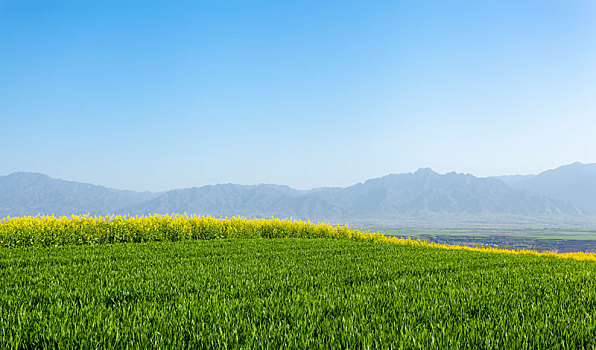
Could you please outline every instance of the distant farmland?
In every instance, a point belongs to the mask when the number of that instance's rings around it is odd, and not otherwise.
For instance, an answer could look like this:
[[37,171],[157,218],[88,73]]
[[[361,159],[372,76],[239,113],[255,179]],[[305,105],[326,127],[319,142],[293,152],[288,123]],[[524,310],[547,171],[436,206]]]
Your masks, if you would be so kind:
[[404,228],[397,229],[387,228],[373,228],[370,230],[382,232],[392,237],[413,237],[441,244],[474,246],[481,245],[496,248],[521,249],[541,251],[566,252],[581,252],[596,253],[596,230],[579,230],[571,231],[567,229],[527,229],[523,230],[473,229],[436,229]]

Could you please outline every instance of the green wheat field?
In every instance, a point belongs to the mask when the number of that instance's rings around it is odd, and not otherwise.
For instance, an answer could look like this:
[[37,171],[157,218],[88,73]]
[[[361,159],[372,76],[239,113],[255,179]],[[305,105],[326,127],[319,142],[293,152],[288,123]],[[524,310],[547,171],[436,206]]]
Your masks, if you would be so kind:
[[[40,231],[16,230],[24,221],[4,220],[0,225],[0,236],[20,235],[22,246],[5,244],[0,250],[0,349],[58,349],[139,348],[162,349],[289,348],[503,349],[596,349],[596,262],[532,254],[508,254],[478,250],[447,249],[419,244],[392,244],[384,241],[363,239],[356,233],[350,238],[334,236],[328,227],[279,221],[273,227],[270,221],[236,221],[237,227],[229,226],[230,222],[209,219],[208,224],[235,234],[186,239],[187,232],[170,222],[141,240],[130,242],[97,242],[76,240],[91,233],[58,231],[59,227],[76,230],[72,220],[61,226],[55,222]],[[250,237],[241,237],[241,224],[254,229]],[[56,243],[61,235],[70,236],[74,242]],[[124,238],[134,233],[113,229]],[[40,232],[56,239],[39,240]],[[290,228],[303,228],[303,236]]]

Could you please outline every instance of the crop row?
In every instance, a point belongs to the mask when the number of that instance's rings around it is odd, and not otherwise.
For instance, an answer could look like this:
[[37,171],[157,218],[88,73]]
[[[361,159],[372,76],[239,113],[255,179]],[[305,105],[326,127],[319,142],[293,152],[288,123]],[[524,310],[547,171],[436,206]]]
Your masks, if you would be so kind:
[[247,219],[237,217],[218,219],[206,216],[170,215],[155,215],[148,216],[106,216],[102,217],[80,216],[61,217],[45,216],[14,218],[6,218],[0,221],[0,244],[6,247],[33,246],[49,246],[75,244],[95,244],[164,241],[199,240],[230,238],[341,238],[368,240],[379,239],[381,235],[368,233],[350,229],[346,226],[333,226],[329,224],[320,224],[288,219]]
[[0,221],[0,246],[9,247],[48,246],[121,243],[138,242],[196,240],[205,240],[227,238],[332,238],[393,244],[426,246],[447,249],[480,251],[496,253],[533,255],[596,261],[596,253],[568,253],[540,252],[529,250],[518,250],[438,244],[424,241],[391,237],[376,233],[351,229],[347,226],[335,226],[324,223],[316,224],[299,220],[274,218],[268,219],[249,219],[238,217],[219,219],[207,216],[185,215],[156,215],[149,216],[106,216],[102,217],[82,216],[61,217],[45,216],[14,218],[5,218]]

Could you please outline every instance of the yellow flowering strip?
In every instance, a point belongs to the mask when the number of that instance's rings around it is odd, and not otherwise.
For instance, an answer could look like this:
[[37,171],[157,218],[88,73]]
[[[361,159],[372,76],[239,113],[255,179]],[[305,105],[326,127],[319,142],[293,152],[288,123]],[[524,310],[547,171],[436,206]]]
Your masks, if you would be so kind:
[[540,252],[533,250],[519,250],[485,247],[480,246],[476,247],[457,245],[438,244],[438,243],[424,241],[407,238],[389,237],[381,235],[376,241],[402,245],[412,245],[436,248],[452,250],[459,250],[476,251],[492,253],[506,254],[529,255],[579,260],[588,261],[596,261],[596,253],[588,253],[580,252],[566,253],[544,252]]
[[0,221],[0,245],[7,247],[30,246],[50,246],[55,245],[157,241],[174,241],[192,239],[240,238],[278,238],[291,237],[316,238],[329,237],[359,239],[371,239],[367,234],[344,227],[321,224],[316,225],[312,223],[289,219],[248,219],[235,217],[222,219],[192,215],[160,215],[135,217],[125,216],[106,216],[102,217],[80,216],[63,217],[45,216],[14,218],[5,218]]
[[237,217],[222,219],[192,215],[155,215],[148,216],[106,216],[102,217],[80,216],[63,217],[45,216],[14,218],[5,218],[0,221],[0,246],[9,247],[42,246],[50,246],[70,244],[95,244],[129,242],[194,240],[225,238],[333,238],[438,248],[456,250],[463,250],[511,254],[520,254],[596,261],[596,253],[566,253],[540,252],[529,250],[514,250],[484,247],[474,247],[440,244],[407,238],[390,237],[380,234],[351,229],[347,226],[334,226],[324,223],[318,224],[290,219],[249,219]]

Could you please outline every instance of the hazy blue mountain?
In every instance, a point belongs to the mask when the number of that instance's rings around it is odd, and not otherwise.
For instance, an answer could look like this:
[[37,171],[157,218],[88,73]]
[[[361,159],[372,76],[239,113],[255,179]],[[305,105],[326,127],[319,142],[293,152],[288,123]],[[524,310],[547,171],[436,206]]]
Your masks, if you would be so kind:
[[316,196],[317,191],[299,191],[286,186],[272,185],[268,184],[252,185],[221,184],[168,191],[160,196],[148,201],[121,209],[123,213],[139,214],[162,213],[193,213],[203,215],[210,215],[218,217],[231,216],[260,217],[293,217],[302,219],[322,215],[338,215],[329,204]]
[[281,186],[265,185],[244,186],[228,184],[170,191],[148,201],[124,208],[123,212],[139,214],[183,212],[217,216],[271,217],[276,216],[339,222],[397,222],[401,220],[460,220],[464,219],[491,220],[498,218],[509,220],[516,217],[555,220],[571,217],[577,218],[583,214],[580,208],[570,203],[545,197],[526,190],[513,189],[500,180],[488,178],[477,178],[471,175],[452,173],[441,175],[429,169],[421,169],[414,173],[390,175],[343,188],[322,188],[315,191],[300,191]]
[[377,212],[381,211],[390,216],[402,213],[412,216],[425,216],[429,214],[468,214],[472,215],[495,214],[526,215],[581,215],[581,210],[572,204],[554,200],[526,191],[522,191],[509,188],[506,184],[499,180],[478,178],[468,174],[451,173],[440,175],[427,168],[411,174],[388,175],[382,178],[369,180],[364,183],[346,189],[349,195],[353,198],[351,202],[353,214],[365,212]]
[[108,214],[119,208],[148,200],[158,195],[154,193],[117,190],[100,186],[51,178],[43,174],[19,172],[0,177],[0,217],[13,216],[21,216],[43,214],[54,214],[58,216],[88,213],[94,215]]
[[578,162],[571,164],[559,167],[555,169],[545,171],[537,175],[523,176],[507,176],[498,178],[506,182],[509,186],[520,189],[527,189],[533,192],[547,196],[571,202],[596,214],[596,164],[584,164]]
[[257,185],[224,184],[173,190],[158,194],[116,190],[94,185],[54,179],[44,175],[29,173],[17,173],[0,177],[0,214],[14,216],[45,214],[65,215],[87,213],[94,215],[117,214],[187,213],[218,217],[233,216],[256,217],[289,217],[339,223],[377,224],[428,223],[435,225],[456,222],[492,223],[501,222],[556,222],[581,221],[583,213],[579,207],[566,201],[553,199],[522,189],[515,189],[506,185],[503,181],[491,178],[478,178],[468,174],[449,173],[441,175],[427,168],[411,173],[388,175],[344,188],[335,187],[301,191],[285,186],[265,184]]
[[529,175],[509,175],[495,176],[490,178],[501,180],[508,184],[508,185],[519,182],[523,181],[528,180],[536,176],[536,175],[533,174]]

